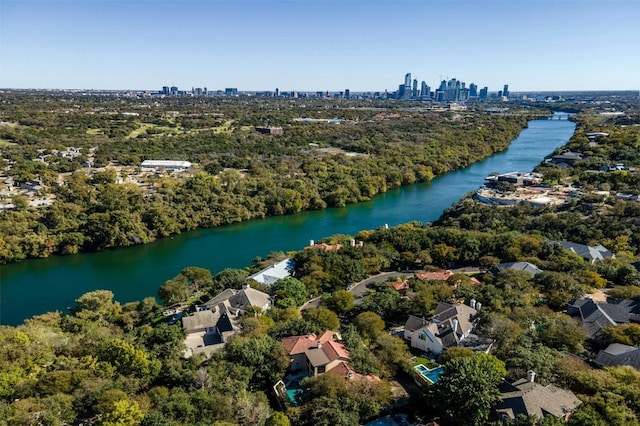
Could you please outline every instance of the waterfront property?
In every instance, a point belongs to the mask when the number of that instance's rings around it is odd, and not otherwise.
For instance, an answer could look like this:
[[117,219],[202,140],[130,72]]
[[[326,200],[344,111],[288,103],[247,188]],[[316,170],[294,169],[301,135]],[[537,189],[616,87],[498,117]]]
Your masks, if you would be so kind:
[[540,207],[550,205],[559,205],[565,203],[575,192],[574,188],[556,187],[553,188],[541,186],[527,186],[525,187],[518,187],[512,191],[505,191],[489,188],[480,188],[473,196],[474,199],[485,204],[507,206],[514,206],[512,205],[527,203],[531,205]]
[[182,317],[182,325],[187,335],[185,341],[186,349],[184,355],[186,359],[200,353],[208,355],[223,348],[229,339],[240,330],[239,317],[251,307],[255,307],[265,310],[270,308],[271,300],[269,295],[245,285],[242,290],[227,289],[207,302],[197,311],[190,315]]
[[278,280],[290,277],[295,267],[295,263],[291,258],[287,258],[268,267],[248,277],[247,280],[253,280],[266,285],[272,285]]
[[559,167],[566,167],[571,166],[577,161],[584,159],[584,155],[580,153],[577,153],[569,151],[566,151],[561,154],[555,155],[551,157],[550,162],[555,165]]
[[485,177],[485,182],[486,180],[488,186],[495,184],[498,182],[505,182],[521,186],[529,186],[541,184],[543,180],[543,175],[539,173],[531,172],[519,172],[515,171],[512,172]]

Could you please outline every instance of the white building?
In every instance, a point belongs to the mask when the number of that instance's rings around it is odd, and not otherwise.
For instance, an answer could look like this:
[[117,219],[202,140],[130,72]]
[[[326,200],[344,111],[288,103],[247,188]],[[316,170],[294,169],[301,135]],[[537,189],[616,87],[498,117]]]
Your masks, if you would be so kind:
[[[447,348],[456,346],[470,334],[474,326],[474,319],[477,314],[477,310],[471,307],[462,304],[452,305],[441,301],[437,306],[434,314],[430,321],[411,315],[404,326],[404,339],[410,342],[411,347],[419,349],[425,352],[437,355],[441,354]],[[476,301],[471,301],[474,305]]]
[[271,285],[280,279],[290,277],[295,266],[295,262],[291,259],[287,258],[268,267],[248,277],[247,280],[253,280],[266,285]]
[[191,167],[191,163],[187,161],[163,160],[146,160],[141,163],[140,168],[146,168],[159,169],[159,168],[175,170],[185,170]]

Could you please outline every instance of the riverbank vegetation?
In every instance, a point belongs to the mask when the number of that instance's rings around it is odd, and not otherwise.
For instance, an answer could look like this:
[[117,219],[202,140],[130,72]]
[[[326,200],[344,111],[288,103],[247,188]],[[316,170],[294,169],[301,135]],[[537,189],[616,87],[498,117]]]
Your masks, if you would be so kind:
[[[359,202],[391,189],[431,179],[506,149],[510,141],[525,127],[528,118],[546,112],[510,106],[509,114],[488,113],[481,104],[457,111],[433,110],[394,101],[289,100],[257,98],[130,99],[72,95],[7,93],[0,111],[0,138],[9,142],[0,147],[4,159],[0,165],[6,185],[2,190],[5,205],[0,236],[0,262],[13,262],[28,258],[92,251],[143,243],[187,230],[217,226],[265,216],[286,214]],[[194,165],[189,172],[141,171],[140,162],[147,160],[188,160]],[[266,135],[255,132],[255,125],[283,126],[283,135]],[[340,124],[294,121],[302,117],[332,119],[337,116]]]
[[[359,425],[386,412],[404,411],[417,421],[443,420],[455,425],[488,424],[502,377],[512,382],[535,370],[537,382],[572,390],[582,402],[567,422],[571,425],[632,425],[640,423],[640,371],[628,366],[595,368],[586,362],[604,345],[615,342],[639,345],[636,323],[608,328],[601,343],[590,340],[576,321],[565,313],[568,300],[603,290],[612,298],[640,299],[640,274],[636,267],[640,246],[635,200],[616,194],[640,194],[636,170],[640,169],[640,126],[640,117],[631,110],[623,127],[614,118],[584,111],[578,117],[578,130],[565,149],[586,154],[584,159],[567,168],[539,167],[549,182],[568,182],[580,188],[579,197],[556,209],[525,206],[486,206],[467,199],[443,213],[438,223],[429,225],[417,222],[325,238],[323,242],[343,245],[339,250],[307,249],[290,254],[296,262],[294,276],[269,288],[250,283],[276,297],[276,308],[241,317],[242,329],[225,347],[208,358],[199,356],[183,359],[185,334],[179,325],[169,325],[154,297],[123,305],[113,300],[113,293],[102,289],[80,296],[69,315],[49,313],[34,317],[18,327],[0,327],[0,418],[11,424],[192,425]],[[391,332],[404,324],[409,314],[428,319],[438,302],[454,303],[473,299],[482,304],[475,333],[493,341],[491,355],[474,354],[468,349],[449,349],[438,361],[444,364],[443,380],[423,389],[412,385],[413,357],[406,342]],[[299,382],[303,393],[294,405],[281,406],[273,397],[272,386],[284,376],[289,360],[280,339],[338,328],[350,356],[349,364],[359,374],[375,374],[380,380],[351,381],[326,374]],[[199,297],[202,301],[226,288],[241,288],[250,274],[285,256],[276,252],[244,269],[228,269],[214,275],[200,268],[187,268],[163,285],[159,294],[166,304]],[[593,245],[602,244],[616,255],[594,264],[555,243],[558,239]],[[367,276],[393,271],[388,278],[370,284],[368,290],[356,298],[347,289]],[[535,275],[524,271],[496,271],[499,262],[528,261],[543,271]],[[421,280],[412,271],[463,267],[444,280]],[[541,419],[530,416],[506,422],[511,425],[555,425],[564,423],[552,416]],[[624,161],[626,173],[615,171],[590,172],[597,155],[604,166]],[[303,300],[321,295],[320,306],[298,311]],[[583,135],[596,131],[609,134],[593,144]],[[352,246],[351,238],[364,243]]]

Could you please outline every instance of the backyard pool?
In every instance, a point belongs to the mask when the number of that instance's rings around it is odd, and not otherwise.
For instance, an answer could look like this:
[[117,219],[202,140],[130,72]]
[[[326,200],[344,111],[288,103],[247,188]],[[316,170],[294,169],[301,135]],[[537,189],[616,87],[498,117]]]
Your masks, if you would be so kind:
[[444,370],[442,366],[437,367],[432,369],[429,369],[422,364],[420,364],[414,367],[418,373],[430,383],[436,383],[439,379],[439,377],[443,374]]
[[296,397],[297,395],[302,393],[302,389],[300,389],[299,382],[297,381],[289,381],[285,388],[287,396],[293,406],[298,406],[298,403]]
[[410,425],[405,414],[392,414],[394,415],[389,415],[373,421],[365,424],[364,426],[406,426]]

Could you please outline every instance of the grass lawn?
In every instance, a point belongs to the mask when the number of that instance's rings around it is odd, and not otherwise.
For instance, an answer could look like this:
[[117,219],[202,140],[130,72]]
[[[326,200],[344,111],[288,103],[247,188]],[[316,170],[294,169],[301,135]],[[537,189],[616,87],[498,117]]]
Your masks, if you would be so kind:
[[414,367],[418,365],[423,364],[426,368],[431,369],[435,368],[440,364],[438,364],[433,361],[426,358],[421,357],[417,356],[418,357],[413,358],[412,363]]
[[0,147],[15,145],[17,145],[11,141],[11,140],[0,138]]

